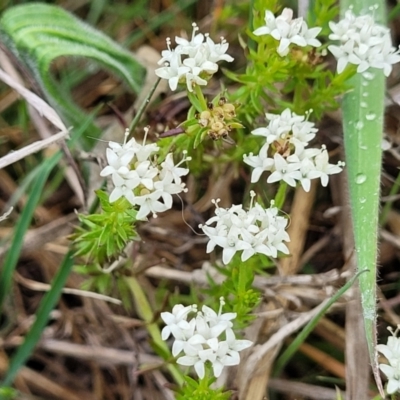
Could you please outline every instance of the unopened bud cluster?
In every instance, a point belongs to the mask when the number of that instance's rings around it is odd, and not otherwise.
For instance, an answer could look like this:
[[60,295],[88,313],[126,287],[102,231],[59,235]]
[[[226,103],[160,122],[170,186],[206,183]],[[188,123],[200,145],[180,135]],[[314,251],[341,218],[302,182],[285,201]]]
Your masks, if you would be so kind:
[[199,125],[203,128],[207,128],[207,133],[214,141],[222,138],[227,138],[231,130],[242,127],[242,125],[234,120],[236,113],[236,105],[227,102],[225,98],[221,97],[216,107],[211,103],[208,104],[208,109],[201,112],[198,116]]

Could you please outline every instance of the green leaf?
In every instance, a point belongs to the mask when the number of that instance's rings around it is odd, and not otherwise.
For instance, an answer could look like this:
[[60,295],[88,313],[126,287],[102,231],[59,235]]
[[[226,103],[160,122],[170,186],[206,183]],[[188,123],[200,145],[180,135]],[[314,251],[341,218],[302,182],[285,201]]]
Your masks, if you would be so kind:
[[[381,146],[383,127],[385,80],[383,71],[372,68],[362,74],[356,74],[349,82],[355,89],[344,96],[343,105],[343,116],[344,138],[350,197],[350,202],[353,225],[356,258],[359,272],[366,269],[367,273],[361,275],[359,280],[365,330],[371,364],[379,391],[383,396],[383,389],[378,367],[376,322],[377,318],[376,309],[377,296],[376,291],[376,271],[378,227],[382,151]],[[363,11],[376,4],[375,0],[346,0],[340,3],[342,16],[352,6],[354,15],[359,15]],[[373,13],[375,21],[380,23],[384,18],[385,11],[383,3]]]
[[51,63],[57,58],[63,56],[78,56],[92,59],[123,79],[133,91],[139,92],[144,75],[145,70],[130,52],[126,50],[107,36],[77,18],[68,12],[59,7],[42,3],[30,3],[9,8],[0,18],[0,39],[31,72],[54,107],[58,108],[65,118],[75,126],[79,126],[85,115],[73,102],[69,94],[62,91],[50,72]]

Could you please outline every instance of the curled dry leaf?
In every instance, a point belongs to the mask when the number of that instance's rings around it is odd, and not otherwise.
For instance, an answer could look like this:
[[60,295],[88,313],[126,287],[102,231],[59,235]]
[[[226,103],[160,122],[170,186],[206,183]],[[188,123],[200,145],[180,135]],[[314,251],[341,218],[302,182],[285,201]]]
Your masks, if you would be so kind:
[[51,122],[54,126],[61,131],[51,137],[34,143],[19,150],[0,158],[0,169],[46,147],[55,142],[64,139],[68,134],[68,130],[55,110],[51,107],[41,98],[21,85],[9,75],[0,68],[0,79],[19,93],[31,106],[37,110],[39,114]]

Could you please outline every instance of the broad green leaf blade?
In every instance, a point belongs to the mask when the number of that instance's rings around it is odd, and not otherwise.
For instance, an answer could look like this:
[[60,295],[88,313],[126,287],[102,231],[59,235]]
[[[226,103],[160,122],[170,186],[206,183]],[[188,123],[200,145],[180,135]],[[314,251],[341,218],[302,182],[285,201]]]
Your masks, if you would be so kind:
[[123,79],[133,91],[139,92],[144,75],[145,70],[129,51],[125,49],[101,32],[95,29],[59,7],[41,3],[29,3],[10,8],[1,15],[0,22],[0,38],[14,55],[30,70],[53,106],[58,108],[71,123],[78,126],[85,115],[73,102],[68,93],[63,92],[50,72],[51,63],[58,57],[69,56],[90,58]]
[[[380,184],[382,153],[381,147],[382,139],[384,103],[385,79],[382,70],[370,69],[362,74],[356,74],[349,82],[355,89],[344,96],[343,104],[344,139],[350,196],[350,202],[353,225],[358,271],[368,270],[359,279],[365,331],[372,368],[379,391],[383,395],[383,389],[378,367],[377,353],[375,349],[377,343],[376,330],[377,315],[376,310],[376,271]],[[351,6],[355,15],[371,12],[368,7],[377,5],[375,0],[345,0],[340,3],[342,16]],[[385,14],[383,2],[378,9],[374,9],[373,14],[376,22],[382,22]]]

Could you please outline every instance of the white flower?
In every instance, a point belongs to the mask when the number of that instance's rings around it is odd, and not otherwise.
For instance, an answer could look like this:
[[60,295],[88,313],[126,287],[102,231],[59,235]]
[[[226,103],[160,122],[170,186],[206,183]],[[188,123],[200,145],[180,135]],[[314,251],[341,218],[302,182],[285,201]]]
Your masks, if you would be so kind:
[[157,216],[157,213],[163,213],[171,207],[158,200],[162,197],[161,196],[165,194],[162,190],[156,190],[151,192],[144,190],[138,196],[134,196],[133,203],[131,204],[139,205],[140,207],[136,217],[137,220],[146,220],[148,215],[151,213],[154,218]]
[[228,51],[229,44],[222,36],[221,38],[221,42],[217,44],[215,44],[213,40],[207,34],[206,36],[206,40],[208,47],[209,54],[208,59],[208,60],[214,63],[216,63],[220,61],[224,61],[231,62],[234,60],[230,55],[226,54],[227,49]]
[[229,45],[224,38],[221,38],[221,42],[217,44],[206,34],[197,33],[199,29],[194,22],[192,37],[190,41],[180,37],[174,37],[178,47],[171,49],[171,41],[167,37],[167,50],[162,51],[162,58],[159,62],[159,64],[167,63],[167,65],[155,71],[156,75],[164,79],[167,79],[171,90],[176,90],[179,83],[186,83],[187,89],[192,93],[194,85],[206,85],[209,78],[218,71],[218,61],[226,61],[230,62],[234,59],[225,52],[228,50]]
[[129,131],[128,129],[125,135],[125,140],[123,145],[113,142],[109,143],[110,148],[107,149],[107,158],[109,165],[104,168],[101,172],[101,176],[107,176],[111,175],[114,188],[111,193],[109,199],[111,203],[124,196],[133,206],[140,206],[135,219],[144,220],[151,213],[155,218],[157,213],[166,211],[172,207],[172,195],[186,191],[185,185],[182,181],[181,177],[189,173],[189,169],[185,168],[179,167],[182,163],[190,160],[192,158],[184,156],[178,164],[174,165],[172,153],[167,154],[165,161],[158,165],[155,159],[151,159],[152,155],[160,149],[155,143],[149,144],[145,144],[148,129],[145,127],[145,138],[143,144],[139,144],[133,139],[127,142],[126,141]]
[[[229,209],[223,209],[218,206],[218,200],[213,200],[216,206],[215,215],[204,224],[199,226],[210,239],[207,245],[207,253],[211,252],[217,245],[223,249],[222,256],[223,263],[228,264],[236,253],[242,251],[241,260],[245,261],[258,252],[273,257],[277,257],[278,251],[282,251],[287,254],[288,250],[282,241],[290,241],[288,234],[285,231],[287,220],[282,217],[277,215],[277,209],[273,207],[266,210],[257,203],[252,204],[249,211],[243,210],[241,205],[234,205]],[[252,203],[255,195],[252,191]],[[215,228],[209,225],[216,223]]]
[[344,164],[343,162],[339,162],[337,165],[329,164],[328,153],[325,147],[323,147],[320,154],[315,157],[315,163],[316,171],[320,172],[320,177],[322,186],[327,186],[329,179],[329,175],[338,173],[342,171]]
[[321,42],[315,38],[320,32],[322,28],[316,27],[309,30],[305,21],[301,17],[293,20],[293,9],[285,8],[280,16],[275,18],[272,12],[267,9],[265,13],[265,25],[256,29],[253,33],[258,36],[263,35],[271,35],[272,37],[280,42],[277,51],[280,56],[284,56],[288,54],[290,45],[294,44],[300,47],[304,47],[308,45],[315,47],[321,46]]
[[180,335],[181,331],[189,328],[189,324],[187,321],[187,317],[189,313],[197,309],[193,305],[184,307],[183,305],[179,304],[173,307],[172,313],[166,312],[162,312],[160,315],[162,319],[166,324],[161,333],[163,340],[167,340],[171,333],[175,338]]
[[374,19],[371,15],[355,16],[350,9],[345,14],[345,18],[337,23],[331,22],[329,24],[332,32],[329,36],[330,40],[339,40],[339,45],[330,45],[328,48],[338,61],[337,68],[338,73],[341,73],[349,63],[357,66],[357,72],[362,73],[371,67],[383,70],[385,76],[389,76],[392,69],[392,65],[400,61],[400,57],[399,50],[393,47],[391,42],[390,31],[385,27],[375,23]]
[[252,342],[248,340],[237,340],[232,329],[233,323],[230,321],[236,318],[236,313],[222,313],[222,308],[225,303],[222,297],[220,300],[220,306],[218,314],[208,306],[202,306],[202,312],[197,312],[196,316],[188,321],[188,315],[197,309],[196,305],[189,306],[185,307],[181,305],[174,306],[172,313],[165,312],[160,315],[167,325],[163,328],[162,337],[165,341],[172,334],[175,339],[172,350],[173,355],[176,356],[181,352],[185,353],[176,360],[178,364],[186,366],[193,366],[200,379],[204,378],[206,364],[211,364],[215,378],[219,376],[225,366],[237,365],[240,361],[239,352],[251,346]]
[[164,180],[164,179],[175,182],[177,184],[181,184],[181,177],[189,173],[189,169],[185,168],[179,167],[183,162],[190,161],[192,157],[185,157],[175,166],[172,153],[169,153],[166,157],[165,161],[161,163],[162,170],[160,172],[160,179]]
[[106,153],[107,161],[109,165],[104,168],[99,175],[104,177],[110,175],[117,175],[121,177],[125,177],[129,172],[130,170],[128,166],[131,161],[133,157],[133,154],[129,152],[122,154],[121,156],[109,148],[107,148]]
[[[252,153],[244,156],[244,162],[254,168],[251,175],[251,183],[257,182],[264,171],[272,172],[267,179],[268,183],[283,181],[294,188],[299,181],[305,191],[309,191],[311,186],[311,179],[320,178],[323,186],[328,185],[329,175],[341,172],[345,163],[340,162],[336,165],[329,164],[328,154],[324,145],[322,149],[306,148],[311,140],[316,136],[317,129],[314,124],[307,120],[309,113],[305,116],[300,116],[286,109],[280,114],[265,114],[269,122],[267,126],[253,130],[252,134],[265,137],[265,142],[262,146],[258,155]],[[266,248],[259,247],[260,251],[266,254]]]
[[256,156],[251,153],[248,155],[244,155],[244,162],[254,168],[251,177],[251,181],[252,183],[256,182],[260,179],[261,175],[264,171],[271,171],[274,166],[274,160],[268,157],[268,150],[269,146],[267,142],[260,150],[260,153]]
[[382,344],[377,345],[376,349],[385,356],[390,365],[380,363],[379,367],[383,373],[387,376],[388,380],[387,390],[388,394],[392,394],[400,390],[400,340],[397,336],[400,327],[399,324],[397,328],[394,332],[392,328],[388,328],[393,335],[389,337],[386,345]]
[[383,373],[387,376],[388,380],[387,390],[388,394],[392,394],[398,391],[400,391],[400,370],[399,366],[394,367],[390,365],[382,364],[380,364],[379,367]]
[[380,344],[376,346],[377,350],[383,354],[388,360],[391,364],[394,363],[400,362],[400,338],[394,336],[390,336],[388,339],[387,345]]
[[175,52],[173,52],[170,57],[170,59],[166,66],[159,68],[155,70],[156,75],[163,79],[168,80],[168,83],[171,90],[174,91],[177,89],[178,83],[181,77],[188,73],[190,70],[190,68],[181,64],[181,56]]
[[109,200],[112,203],[119,199],[121,197],[125,197],[133,206],[135,203],[133,190],[136,186],[136,182],[128,179],[128,180],[123,179],[120,175],[115,174],[111,177],[115,186],[113,190],[110,195]]
[[295,187],[296,185],[296,180],[300,180],[302,177],[297,164],[290,163],[278,153],[275,153],[274,158],[274,170],[267,180],[267,183],[271,183],[283,180],[290,186]]

